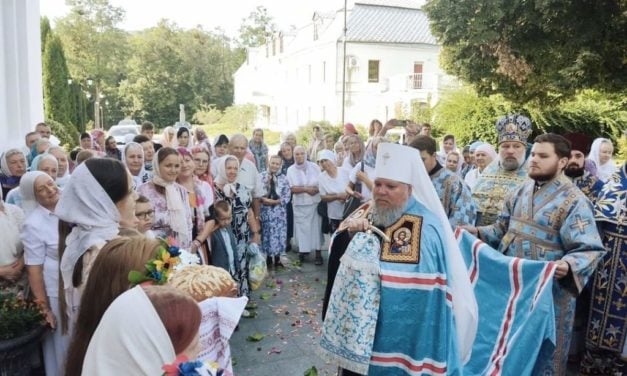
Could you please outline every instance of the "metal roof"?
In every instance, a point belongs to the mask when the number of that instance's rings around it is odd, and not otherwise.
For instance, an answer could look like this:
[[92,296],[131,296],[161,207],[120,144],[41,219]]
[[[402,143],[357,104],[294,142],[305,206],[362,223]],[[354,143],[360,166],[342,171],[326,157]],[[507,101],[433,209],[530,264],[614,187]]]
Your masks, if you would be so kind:
[[398,1],[392,2],[386,1],[363,3],[356,3],[352,10],[347,23],[347,40],[354,42],[366,42],[414,44],[438,44],[435,38],[431,33],[429,27],[429,20],[423,11],[414,7],[401,7]]

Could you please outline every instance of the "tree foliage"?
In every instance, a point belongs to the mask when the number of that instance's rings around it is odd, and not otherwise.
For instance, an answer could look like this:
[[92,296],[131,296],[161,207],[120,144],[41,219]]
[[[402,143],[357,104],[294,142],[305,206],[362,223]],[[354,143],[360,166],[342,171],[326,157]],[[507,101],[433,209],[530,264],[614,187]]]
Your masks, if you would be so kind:
[[[109,0],[70,0],[71,13],[58,21],[55,30],[61,37],[65,45],[70,72],[79,89],[90,94],[90,99],[82,98],[89,117],[84,123],[93,119],[93,102],[96,96],[96,89],[105,96],[99,102],[104,105],[106,124],[110,125],[130,115],[138,121],[149,120],[160,126],[170,125],[178,120],[179,104],[185,104],[188,114],[192,115],[204,106],[213,105],[222,110],[231,105],[233,98],[233,75],[244,59],[243,50],[232,47],[233,42],[219,29],[207,31],[199,27],[189,30],[180,29],[175,23],[163,20],[154,27],[132,33],[125,32],[117,27],[124,18],[124,9],[110,5]],[[87,85],[88,80],[93,80],[93,85]]]
[[480,97],[471,87],[465,87],[445,93],[442,98],[434,109],[435,126],[439,129],[455,135],[459,145],[464,145],[478,139],[495,144],[498,138],[495,129],[495,123],[497,119],[509,113],[518,112],[530,117],[534,128],[533,135],[549,132],[561,134],[571,132],[584,132],[593,137],[608,137],[614,140],[620,139],[624,130],[627,129],[627,109],[625,96],[618,94],[606,94],[591,90],[585,90],[578,93],[573,97],[556,106],[528,104],[524,105],[515,104],[507,100],[502,95],[494,95],[487,97]]
[[606,0],[594,1],[584,0],[566,1],[552,0],[530,1],[491,0],[469,1],[443,0],[429,0],[424,8],[430,18],[432,31],[442,45],[442,63],[447,72],[456,76],[473,85],[480,95],[502,94],[507,99],[517,103],[536,103],[557,102],[574,96],[579,89],[591,88],[609,92],[622,91],[627,85],[627,4],[624,0]]
[[68,129],[68,131],[75,130],[74,113],[74,97],[71,92],[68,83],[69,74],[60,38],[49,31],[45,36],[44,51],[42,59],[43,86],[44,102],[44,110],[46,119],[54,120],[60,124],[60,127]]
[[239,30],[239,42],[242,47],[257,47],[266,44],[269,37],[276,32],[277,28],[272,17],[268,13],[267,9],[263,6],[258,6],[246,18],[242,19],[242,24]]

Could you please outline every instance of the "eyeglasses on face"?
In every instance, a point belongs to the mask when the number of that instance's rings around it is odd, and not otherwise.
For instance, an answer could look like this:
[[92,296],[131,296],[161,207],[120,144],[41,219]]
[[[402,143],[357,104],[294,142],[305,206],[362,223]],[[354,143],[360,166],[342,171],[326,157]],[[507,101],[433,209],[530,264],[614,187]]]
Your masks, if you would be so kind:
[[145,220],[153,217],[154,215],[154,210],[148,210],[150,211],[140,212],[136,213],[136,217],[139,219],[141,219]]

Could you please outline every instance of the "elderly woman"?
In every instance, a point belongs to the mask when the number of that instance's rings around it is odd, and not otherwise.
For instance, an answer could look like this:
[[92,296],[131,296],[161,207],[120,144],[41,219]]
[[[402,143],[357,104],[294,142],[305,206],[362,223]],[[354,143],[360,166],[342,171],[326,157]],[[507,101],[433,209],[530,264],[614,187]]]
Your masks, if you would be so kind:
[[61,220],[59,228],[59,248],[61,256],[60,269],[62,278],[59,283],[66,294],[60,296],[62,306],[67,307],[70,328],[75,321],[84,287],[84,283],[89,277],[94,261],[104,244],[117,236],[120,227],[133,227],[137,221],[134,213],[137,194],[132,190],[133,181],[125,166],[119,161],[107,158],[90,158],[76,168],[55,209],[55,215]]
[[468,172],[464,180],[470,189],[472,191],[485,168],[497,158],[497,154],[496,151],[492,145],[485,143],[476,147],[474,152],[474,156],[476,168]]
[[18,187],[21,177],[27,172],[27,163],[26,158],[22,152],[18,149],[10,149],[0,156],[0,182],[2,190],[2,197],[5,197],[11,189]]
[[182,249],[190,249],[192,245],[192,214],[188,202],[188,194],[184,187],[175,182],[181,170],[181,157],[175,148],[163,147],[155,154],[153,163],[154,175],[152,179],[138,188],[138,193],[148,198],[151,202],[155,211],[153,229],[157,237],[164,238],[173,237]]
[[263,129],[258,128],[253,131],[253,136],[249,142],[249,148],[255,159],[256,165],[258,172],[262,172],[266,170],[267,166],[266,166],[268,158],[268,148],[264,141],[264,136]]
[[252,208],[252,197],[245,187],[236,182],[239,171],[239,162],[236,157],[230,155],[218,158],[214,186],[216,201],[223,200],[231,204],[232,222],[231,226],[236,239],[237,253],[236,260],[239,264],[239,274],[238,278],[239,286],[239,296],[245,296],[250,294],[248,281],[249,271],[249,267],[248,260],[246,256],[246,247],[250,239],[250,234],[252,231],[254,243],[260,244],[260,225],[254,215]]
[[205,221],[209,216],[209,209],[213,203],[214,199],[213,189],[208,183],[197,178],[194,173],[196,166],[192,155],[187,148],[179,147],[177,150],[181,158],[181,168],[177,178],[177,183],[181,185],[186,191],[187,195],[187,203],[190,209],[193,226],[192,231],[192,236],[195,240],[191,250],[197,249],[204,245],[210,233],[206,233],[199,237],[205,228]]
[[[287,176],[287,172],[288,168],[294,164],[293,149],[294,148],[291,144],[286,141],[280,145],[280,149],[278,154],[282,160],[281,170],[281,174]],[[293,217],[293,204],[291,199],[286,208],[287,214],[287,228],[286,251],[290,251],[292,248],[291,240],[293,236],[294,232]]]
[[603,138],[598,138],[593,141],[588,158],[596,164],[598,178],[604,182],[606,182],[609,178],[618,169],[612,158],[614,148],[612,143],[609,139]]
[[211,154],[208,148],[203,145],[197,145],[191,149],[191,153],[195,165],[194,174],[198,179],[207,183],[211,186],[213,186],[213,177],[211,173]]
[[327,203],[327,213],[331,228],[331,233],[334,233],[342,220],[344,204],[347,197],[345,189],[349,182],[348,176],[344,170],[338,168],[335,163],[335,156],[330,150],[325,150],[319,153],[318,162],[321,166],[323,171],[320,175],[318,184],[320,193],[321,200]]
[[7,293],[23,293],[28,281],[24,272],[23,246],[20,239],[20,235],[24,219],[24,213],[20,208],[14,205],[4,203],[0,194],[0,227],[2,230],[2,240],[0,243],[0,294]]
[[[58,171],[58,163],[56,159],[53,155],[47,153],[43,153],[45,154],[38,155],[33,161],[31,165],[31,171],[40,171],[45,173],[51,177],[55,182],[57,177]],[[6,196],[6,202],[10,204],[16,205],[22,208],[22,196],[20,188],[16,187],[9,192]]]
[[44,311],[46,321],[53,330],[45,334],[43,340],[43,352],[46,375],[63,375],[63,366],[69,343],[70,336],[57,329],[57,318],[61,316],[61,311],[59,301],[59,281],[58,234],[59,220],[53,213],[60,197],[60,192],[52,177],[40,171],[26,173],[20,182],[20,189],[23,200],[23,208],[26,214],[26,218],[21,235],[21,239],[24,246],[24,260],[26,265],[31,293],[35,301]]
[[136,190],[143,184],[147,183],[152,178],[152,174],[145,169],[144,156],[144,150],[141,144],[133,142],[131,142],[125,145],[122,156],[122,160],[133,177],[133,189]]
[[56,184],[62,189],[69,180],[70,176],[68,155],[60,146],[54,146],[49,148],[47,152],[55,157],[58,163],[58,168],[57,173]]
[[281,173],[281,167],[282,161],[281,157],[277,155],[272,155],[269,160],[269,166],[268,170],[261,173],[261,179],[265,189],[266,195],[261,198],[261,212],[260,216],[262,227],[262,251],[267,255],[267,266],[274,264],[275,267],[283,267],[279,257],[285,250],[287,242],[287,212],[286,208],[291,199],[291,191],[286,176]]
[[294,227],[295,234],[298,241],[299,255],[299,260],[303,263],[306,255],[315,250],[315,265],[322,265],[323,262],[320,249],[322,245],[321,218],[317,212],[317,206],[321,199],[320,198],[318,185],[320,170],[317,164],[308,161],[306,155],[305,148],[301,146],[297,146],[294,150],[294,154],[295,164],[290,167],[287,172],[287,176],[293,195]]

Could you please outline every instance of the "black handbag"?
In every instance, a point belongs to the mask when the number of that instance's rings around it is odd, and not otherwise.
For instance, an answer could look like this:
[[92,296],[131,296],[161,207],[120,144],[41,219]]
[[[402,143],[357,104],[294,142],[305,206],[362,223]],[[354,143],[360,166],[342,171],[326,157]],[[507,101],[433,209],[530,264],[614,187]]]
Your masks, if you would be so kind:
[[328,217],[328,207],[327,202],[321,201],[320,201],[317,206],[317,214],[324,218]]
[[[350,196],[345,202],[343,211],[342,218],[345,219],[349,216],[362,204],[360,199],[354,196]],[[356,182],[353,191],[361,193],[362,187],[362,182]],[[362,158],[361,165],[361,171],[364,172],[364,163]]]

